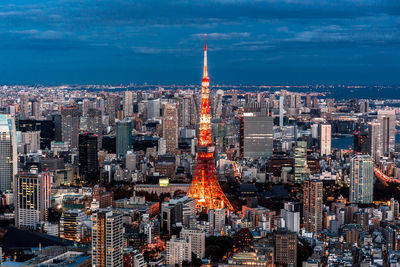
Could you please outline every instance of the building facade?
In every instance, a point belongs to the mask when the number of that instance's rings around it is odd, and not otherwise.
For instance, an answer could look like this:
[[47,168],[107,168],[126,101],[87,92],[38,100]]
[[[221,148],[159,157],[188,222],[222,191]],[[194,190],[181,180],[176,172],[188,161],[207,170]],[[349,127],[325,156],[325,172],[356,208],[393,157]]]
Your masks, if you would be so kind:
[[313,233],[318,233],[322,231],[323,213],[323,182],[319,180],[314,179],[304,180],[303,187],[303,207],[304,225],[306,232]]
[[374,165],[372,157],[368,155],[356,155],[351,159],[350,172],[350,202],[353,203],[365,204],[372,203],[373,199],[373,192],[374,170]]
[[15,121],[13,117],[9,115],[0,115],[0,190],[4,193],[8,191],[12,190],[12,186],[13,178],[17,173],[17,166],[18,162],[17,153],[17,139],[15,125]]
[[33,229],[36,227],[36,223],[47,220],[48,208],[51,208],[51,177],[49,172],[45,172],[40,174],[26,173],[20,173],[16,175],[14,184],[15,204],[15,214],[16,226],[19,228]]
[[122,214],[113,214],[113,212],[104,210],[93,214],[92,217],[92,266],[99,267],[123,267],[123,231]]

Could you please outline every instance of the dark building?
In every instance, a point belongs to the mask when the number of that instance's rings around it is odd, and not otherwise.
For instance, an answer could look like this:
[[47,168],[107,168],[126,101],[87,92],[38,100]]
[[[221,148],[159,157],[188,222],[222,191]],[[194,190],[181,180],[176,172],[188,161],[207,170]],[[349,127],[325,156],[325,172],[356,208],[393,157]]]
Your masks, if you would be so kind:
[[53,121],[49,120],[19,120],[17,130],[22,131],[20,132],[40,131],[40,149],[50,149],[51,147],[51,141],[57,140],[56,139],[56,129],[55,124]]
[[368,154],[370,149],[370,138],[368,133],[363,133],[357,132],[355,133],[354,134],[354,148],[355,152],[361,153],[364,154]]
[[287,266],[297,266],[297,234],[286,230],[281,228],[279,228],[274,234],[275,257],[275,263],[280,265]]
[[107,151],[109,153],[115,154],[116,152],[116,136],[103,136],[102,139],[102,149]]
[[83,133],[79,135],[79,171],[81,179],[87,182],[92,183],[96,183],[98,180],[98,152],[97,148],[98,140],[98,136],[90,133]]

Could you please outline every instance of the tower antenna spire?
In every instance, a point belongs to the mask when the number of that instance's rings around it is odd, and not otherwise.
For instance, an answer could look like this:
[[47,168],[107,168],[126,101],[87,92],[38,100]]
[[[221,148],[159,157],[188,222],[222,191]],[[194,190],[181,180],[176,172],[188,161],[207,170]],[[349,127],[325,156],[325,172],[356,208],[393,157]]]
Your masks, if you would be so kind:
[[207,60],[207,34],[205,34],[205,39],[204,54],[204,65],[203,74],[203,78],[208,78]]

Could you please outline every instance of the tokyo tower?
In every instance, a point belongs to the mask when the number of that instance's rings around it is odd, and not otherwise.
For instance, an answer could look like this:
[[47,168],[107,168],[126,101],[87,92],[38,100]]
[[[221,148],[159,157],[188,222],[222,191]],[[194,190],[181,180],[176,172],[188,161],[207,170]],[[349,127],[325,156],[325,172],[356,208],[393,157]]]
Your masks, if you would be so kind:
[[201,209],[213,209],[226,208],[233,210],[232,206],[222,190],[217,179],[214,161],[214,147],[212,144],[209,97],[209,80],[207,68],[207,46],[205,43],[204,52],[204,66],[202,82],[201,103],[201,108],[199,126],[199,137],[197,151],[197,157],[195,170],[192,182],[187,194],[190,197],[196,199],[197,207]]

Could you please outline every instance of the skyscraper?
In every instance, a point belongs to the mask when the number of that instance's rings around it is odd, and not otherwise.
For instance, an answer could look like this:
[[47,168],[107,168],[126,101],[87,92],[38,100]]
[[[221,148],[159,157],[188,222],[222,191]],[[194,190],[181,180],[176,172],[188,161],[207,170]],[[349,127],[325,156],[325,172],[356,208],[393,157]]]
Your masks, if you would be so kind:
[[26,173],[20,173],[16,175],[14,187],[15,197],[15,213],[16,227],[23,228],[33,229],[39,221],[43,221],[47,219],[47,214],[48,210],[51,206],[51,180],[50,173],[45,172],[40,174]]
[[117,116],[117,111],[119,110],[120,106],[120,96],[115,94],[108,94],[106,98],[106,103],[105,110],[109,118],[110,125],[115,125],[115,120]]
[[298,183],[302,183],[306,177],[307,169],[307,142],[303,141],[297,141],[294,153],[295,167],[294,165],[295,178],[295,182]]
[[127,151],[132,149],[132,121],[130,120],[123,120],[117,122],[116,131],[116,152],[119,157],[123,157],[127,152]]
[[63,107],[62,112],[61,110],[62,119],[61,117],[62,131],[62,141],[65,142],[69,142],[71,148],[77,148],[79,139],[78,140],[79,129],[80,117],[80,113],[78,107],[79,106],[70,106],[68,107]]
[[369,134],[370,138],[369,145],[369,153],[374,161],[375,161],[379,160],[382,155],[382,150],[381,131],[380,126],[381,128],[381,124],[377,122],[373,122],[369,123]]
[[320,147],[320,155],[322,156],[326,156],[331,154],[331,125],[327,124],[321,124],[320,127],[319,135],[320,143],[319,141]]
[[163,130],[163,137],[166,141],[166,149],[167,153],[171,154],[175,154],[178,148],[178,110],[176,104],[165,104],[163,107],[162,128]]
[[368,155],[356,155],[351,159],[350,174],[350,203],[356,203],[365,204],[372,203],[373,199],[373,194],[374,166],[372,158]]
[[3,193],[8,190],[12,190],[12,184],[13,178],[17,173],[18,162],[17,155],[17,141],[15,123],[14,117],[7,115],[0,115],[0,189]]
[[79,173],[82,181],[85,181],[86,183],[93,184],[97,183],[99,179],[98,178],[98,136],[90,133],[83,133],[79,135],[79,160],[78,164],[79,168]]
[[147,102],[147,119],[150,120],[158,120],[160,119],[160,115],[161,103],[160,99],[152,99]]
[[92,266],[101,267],[123,267],[123,231],[122,214],[113,214],[113,211],[102,210],[92,215]]
[[272,117],[268,116],[267,112],[267,108],[264,102],[261,104],[255,103],[247,105],[244,109],[243,118],[244,119],[240,121],[243,123],[243,136],[240,137],[243,138],[243,157],[248,158],[268,157],[272,155],[273,145],[273,122]]
[[323,211],[323,182],[319,180],[313,179],[309,179],[304,181],[303,186],[303,208],[304,226],[306,231],[310,233],[318,233],[322,231]]
[[190,109],[191,101],[190,96],[186,96],[183,98],[179,99],[179,127],[188,127],[190,124]]
[[90,132],[98,136],[98,148],[102,148],[102,139],[103,131],[102,114],[100,109],[89,108],[87,114],[88,119],[87,124],[87,128],[88,132]]
[[39,119],[40,119],[41,114],[40,105],[40,101],[32,101],[32,116],[33,118],[38,120]]
[[124,116],[127,117],[131,116],[133,112],[133,92],[131,91],[125,91],[124,94],[124,103],[123,108],[124,112]]
[[283,110],[284,100],[284,96],[282,95],[280,95],[279,100],[279,127],[283,128]]
[[380,123],[381,127],[382,149],[382,153],[385,154],[391,153],[395,151],[396,120],[396,115],[395,110],[378,110],[378,122]]

